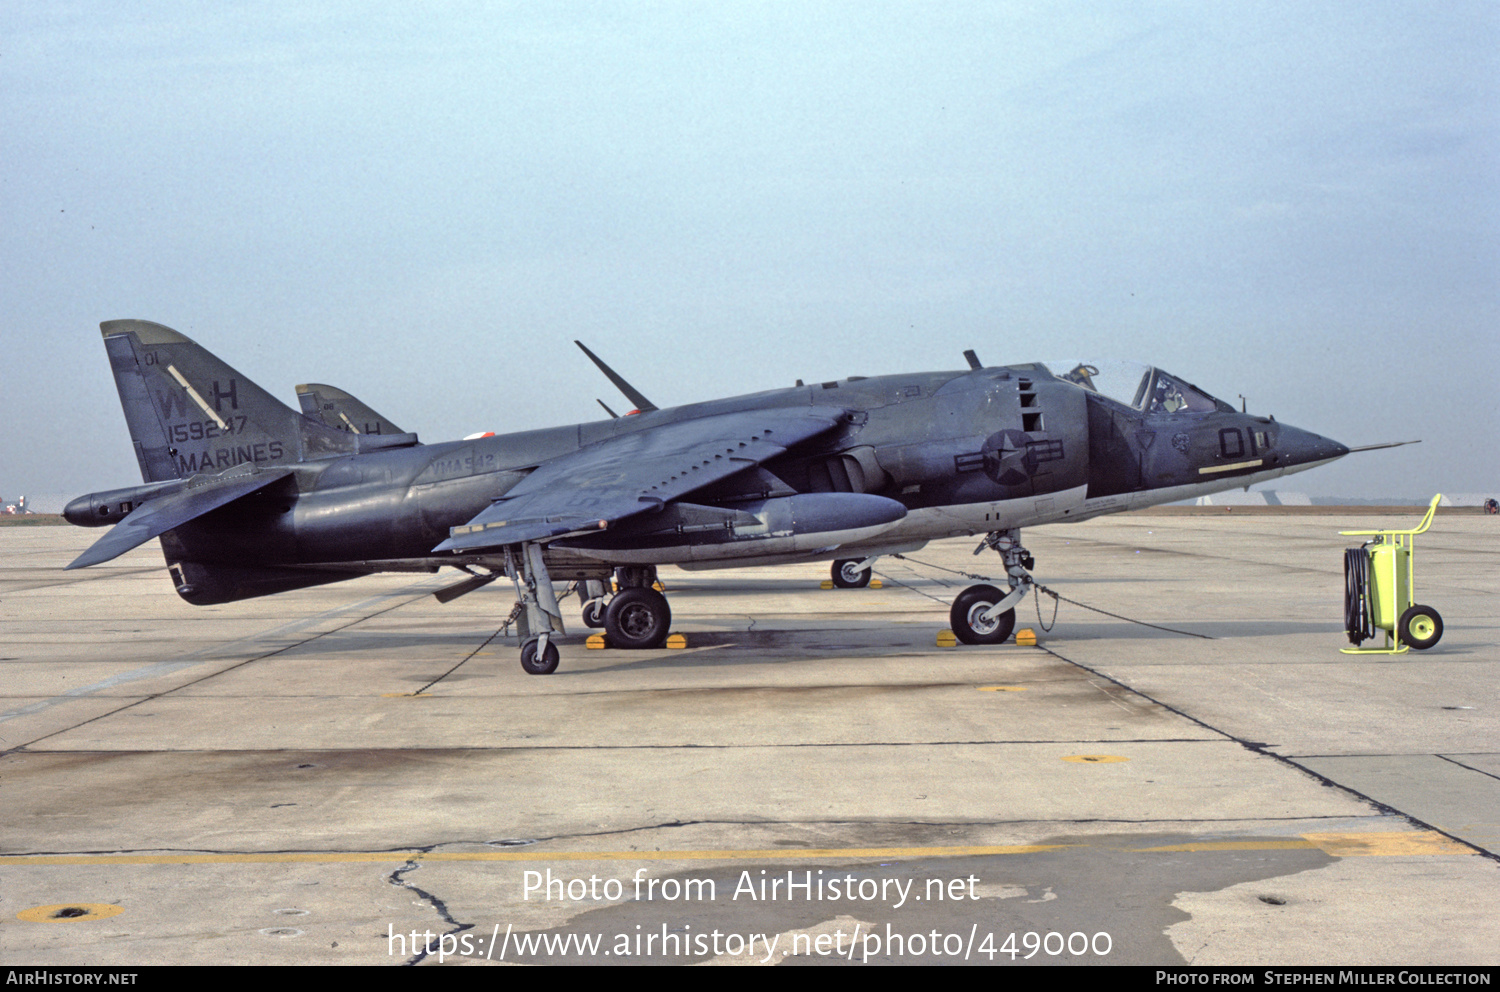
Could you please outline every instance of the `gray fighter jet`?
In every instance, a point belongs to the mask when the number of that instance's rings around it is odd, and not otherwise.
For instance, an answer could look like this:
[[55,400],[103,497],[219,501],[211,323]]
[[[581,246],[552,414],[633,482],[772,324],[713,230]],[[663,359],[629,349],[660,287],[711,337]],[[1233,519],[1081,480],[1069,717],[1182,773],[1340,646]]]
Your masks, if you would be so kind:
[[696,569],[832,560],[841,584],[858,584],[878,556],[915,550],[932,539],[981,534],[1005,565],[1008,589],[976,585],[957,596],[949,613],[955,633],[967,643],[1002,643],[1012,631],[1015,605],[1032,589],[1032,559],[1021,543],[1022,527],[1076,520],[1246,486],[1326,463],[1350,451],[1336,441],[1236,409],[1160,368],[1075,362],[985,367],[970,353],[968,370],[841,379],[550,429],[419,446],[415,434],[342,430],[296,412],[182,334],[146,320],[115,320],[100,325],[145,484],[81,496],[64,510],[72,524],[113,527],[68,568],[99,564],[159,536],[176,591],[191,604],[219,604],[383,571],[461,569],[468,577],[437,595],[446,601],[504,575],[518,590],[522,667],[534,675],[555,671],[563,623],[553,581],[577,581],[585,591],[585,617],[603,624],[612,647],[660,647],[671,623],[667,599],[653,587],[660,564]]

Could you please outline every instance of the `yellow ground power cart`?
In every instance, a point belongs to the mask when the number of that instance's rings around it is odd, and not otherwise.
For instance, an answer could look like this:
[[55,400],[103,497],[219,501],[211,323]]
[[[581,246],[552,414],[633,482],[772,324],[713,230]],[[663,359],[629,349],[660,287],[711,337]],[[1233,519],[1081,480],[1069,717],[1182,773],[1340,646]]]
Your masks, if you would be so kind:
[[[1419,526],[1406,531],[1359,531],[1339,532],[1343,536],[1366,536],[1372,538],[1360,547],[1345,549],[1345,617],[1348,639],[1354,647],[1340,649],[1345,653],[1402,654],[1410,648],[1424,650],[1437,644],[1443,633],[1442,619],[1436,610],[1414,602],[1413,563],[1414,537],[1429,530],[1442,495],[1434,496]],[[1386,633],[1385,647],[1360,648],[1361,642],[1374,637],[1376,628]]]

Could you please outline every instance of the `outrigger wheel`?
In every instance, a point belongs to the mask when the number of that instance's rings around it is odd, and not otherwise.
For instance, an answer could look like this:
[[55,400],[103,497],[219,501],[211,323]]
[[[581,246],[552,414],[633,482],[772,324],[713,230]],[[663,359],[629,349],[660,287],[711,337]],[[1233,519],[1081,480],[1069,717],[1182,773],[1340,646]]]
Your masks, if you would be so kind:
[[957,639],[970,645],[1003,643],[1011,634],[1015,625],[1015,609],[1006,610],[993,620],[985,620],[983,614],[1006,596],[999,589],[990,585],[974,585],[965,590],[956,597],[950,610],[950,625]]
[[1417,650],[1424,650],[1435,646],[1441,638],[1443,631],[1443,622],[1437,611],[1425,605],[1413,605],[1402,614],[1397,627],[1399,641]]
[[537,646],[540,639],[534,637],[529,639],[522,645],[520,659],[523,670],[532,675],[545,675],[553,673],[559,665],[559,653],[557,647],[549,640],[544,651],[538,656]]
[[871,579],[872,567],[861,569],[857,567],[863,559],[846,559],[833,561],[831,572],[833,585],[837,588],[863,588],[868,586]]

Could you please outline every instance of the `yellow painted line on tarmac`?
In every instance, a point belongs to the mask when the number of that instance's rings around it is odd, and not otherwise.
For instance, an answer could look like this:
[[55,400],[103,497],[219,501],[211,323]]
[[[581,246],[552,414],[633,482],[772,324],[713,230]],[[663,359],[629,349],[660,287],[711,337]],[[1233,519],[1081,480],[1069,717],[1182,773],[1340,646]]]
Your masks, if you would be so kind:
[[[662,862],[708,860],[908,859],[1016,855],[1093,846],[1088,844],[1034,844],[1022,845],[889,848],[864,848],[630,851],[565,851],[525,850],[461,852],[303,852],[289,853],[118,855],[0,855],[0,866],[256,864],[302,863],[495,862],[604,861]],[[1207,841],[1146,848],[1115,848],[1126,851],[1159,853],[1318,849],[1337,857],[1362,856],[1475,854],[1470,848],[1434,831],[1361,833],[1307,833],[1296,839],[1254,839],[1239,841]]]
[[1435,831],[1405,831],[1400,832],[1336,833],[1307,833],[1302,836],[1330,855],[1342,857],[1357,856],[1433,855],[1474,854],[1472,848]]

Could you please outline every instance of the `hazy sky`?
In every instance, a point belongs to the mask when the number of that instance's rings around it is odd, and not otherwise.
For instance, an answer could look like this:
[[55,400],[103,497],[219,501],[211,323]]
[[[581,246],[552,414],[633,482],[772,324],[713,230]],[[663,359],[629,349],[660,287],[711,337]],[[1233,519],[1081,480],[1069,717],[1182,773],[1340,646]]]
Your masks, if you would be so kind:
[[1354,445],[1422,437],[1422,445],[1360,455],[1277,484],[1315,494],[1376,496],[1500,490],[1500,4],[1478,3],[558,3],[520,4],[0,4],[0,417],[0,494],[89,491],[140,481],[96,325],[114,317],[150,318],[188,334],[295,407],[296,382],[340,385],[427,441],[596,419],[624,402],[571,344],[582,338],[661,406],[845,375],[963,367],[965,347],[990,363],[1114,356],[1160,364],[1228,401]]

